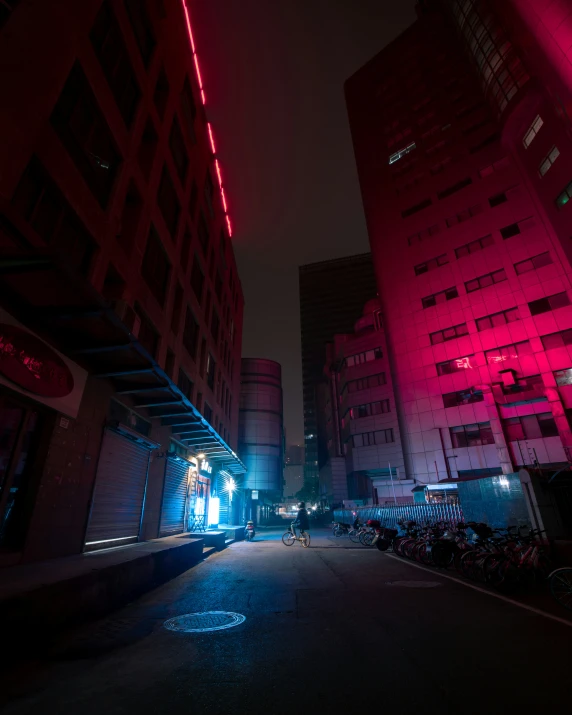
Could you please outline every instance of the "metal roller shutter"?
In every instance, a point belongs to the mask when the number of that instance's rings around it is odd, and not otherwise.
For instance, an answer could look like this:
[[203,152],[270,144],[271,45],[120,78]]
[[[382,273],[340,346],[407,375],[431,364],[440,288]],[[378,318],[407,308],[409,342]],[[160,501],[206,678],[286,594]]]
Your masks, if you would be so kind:
[[108,429],[104,436],[97,472],[93,502],[86,534],[85,547],[86,551],[138,541],[145,496],[150,451],[146,446],[132,441]]
[[167,457],[166,461],[164,487],[160,522],[159,537],[185,532],[185,521],[187,502],[189,478],[189,464],[181,460]]

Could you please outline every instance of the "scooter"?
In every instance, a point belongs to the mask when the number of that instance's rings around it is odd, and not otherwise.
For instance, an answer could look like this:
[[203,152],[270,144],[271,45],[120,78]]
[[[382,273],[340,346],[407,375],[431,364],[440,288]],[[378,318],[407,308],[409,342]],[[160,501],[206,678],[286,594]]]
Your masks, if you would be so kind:
[[245,529],[245,540],[247,541],[251,541],[253,540],[255,536],[256,531],[255,533],[254,522],[252,521],[248,521],[246,526]]

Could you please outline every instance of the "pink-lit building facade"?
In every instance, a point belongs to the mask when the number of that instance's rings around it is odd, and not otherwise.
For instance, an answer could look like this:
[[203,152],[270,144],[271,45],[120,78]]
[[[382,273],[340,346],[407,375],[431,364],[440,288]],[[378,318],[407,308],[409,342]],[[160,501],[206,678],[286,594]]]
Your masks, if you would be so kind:
[[363,316],[355,323],[354,333],[335,335],[332,343],[327,344],[327,362],[324,368],[325,381],[319,387],[319,413],[318,430],[324,430],[329,459],[319,472],[319,496],[321,503],[331,506],[368,504],[404,503],[413,501],[412,489],[415,483],[406,476],[399,424],[390,365],[382,322],[379,299],[371,299],[364,307]]
[[419,483],[519,472],[529,508],[554,535],[568,533],[572,527],[572,492],[570,469],[572,386],[572,123],[572,1],[551,2],[511,0],[438,0],[418,4],[418,21],[346,82],[346,97],[364,205],[392,365],[407,476]]

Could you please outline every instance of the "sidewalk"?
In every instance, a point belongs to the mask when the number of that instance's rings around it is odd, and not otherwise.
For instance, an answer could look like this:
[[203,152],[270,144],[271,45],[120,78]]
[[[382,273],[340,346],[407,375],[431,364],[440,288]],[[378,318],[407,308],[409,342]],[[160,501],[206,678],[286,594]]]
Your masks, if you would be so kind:
[[48,640],[54,634],[83,622],[100,617],[140,596],[147,591],[177,576],[198,563],[202,558],[234,541],[234,532],[228,527],[221,531],[178,535],[116,548],[75,555],[69,557],[13,566],[0,570],[0,627],[3,642],[17,652],[28,648],[32,639],[34,644]]

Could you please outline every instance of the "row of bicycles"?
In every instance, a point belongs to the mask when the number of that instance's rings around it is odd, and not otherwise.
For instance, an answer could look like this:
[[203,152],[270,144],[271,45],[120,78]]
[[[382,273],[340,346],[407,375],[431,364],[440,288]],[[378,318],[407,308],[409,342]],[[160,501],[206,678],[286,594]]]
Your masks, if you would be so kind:
[[554,568],[550,558],[549,547],[543,537],[543,532],[525,527],[512,526],[502,529],[494,529],[483,523],[472,522],[452,524],[445,522],[419,524],[414,521],[402,521],[397,523],[398,529],[384,527],[379,521],[369,520],[365,525],[334,524],[333,534],[338,537],[347,534],[351,541],[383,551],[390,549],[398,556],[443,569],[453,567],[462,575],[471,580],[487,584],[498,589],[510,590],[548,581],[551,594],[562,606],[572,610],[572,567]]

